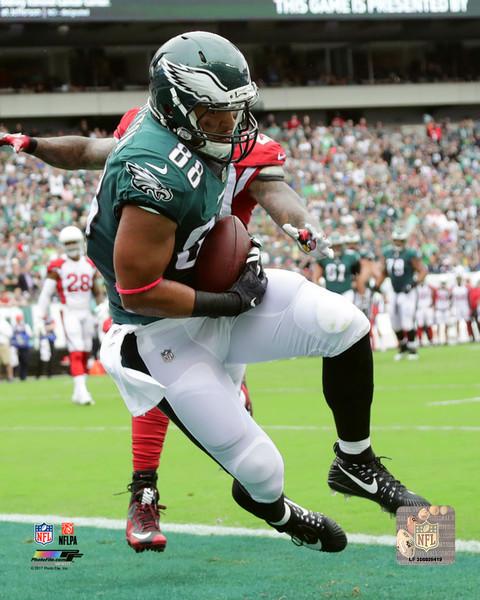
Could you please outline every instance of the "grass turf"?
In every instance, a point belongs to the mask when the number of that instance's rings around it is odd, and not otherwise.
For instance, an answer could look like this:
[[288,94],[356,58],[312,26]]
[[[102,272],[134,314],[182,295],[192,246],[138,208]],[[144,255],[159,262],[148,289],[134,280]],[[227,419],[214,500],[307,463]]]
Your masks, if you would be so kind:
[[[0,402],[2,414],[0,445],[0,478],[10,484],[0,492],[0,513],[54,514],[124,518],[128,495],[113,495],[124,490],[130,475],[130,418],[111,381],[105,377],[91,378],[89,384],[98,404],[93,407],[81,407],[70,404],[71,382],[66,378],[0,385]],[[376,396],[372,417],[374,449],[380,454],[394,458],[386,462],[396,476],[434,503],[451,505],[457,510],[457,536],[466,539],[480,539],[480,523],[475,512],[480,485],[476,476],[480,451],[480,430],[416,430],[417,426],[448,427],[479,426],[478,405],[474,403],[429,407],[429,402],[479,397],[480,388],[477,374],[480,355],[480,345],[424,349],[419,362],[393,363],[391,353],[376,354]],[[353,498],[347,502],[340,496],[331,497],[326,482],[326,475],[333,456],[331,447],[335,437],[330,411],[321,397],[320,362],[312,358],[251,366],[248,372],[257,421],[265,427],[285,456],[287,493],[297,501],[330,514],[350,532],[393,534],[395,525],[370,502]],[[168,435],[160,472],[162,501],[168,506],[166,520],[178,523],[202,523],[258,527],[261,523],[239,509],[231,500],[229,478],[172,426]],[[279,426],[296,426],[300,429],[275,429]]]
[[[165,555],[148,554],[136,555],[124,544],[123,532],[80,528],[79,548],[86,555],[66,572],[29,571],[33,550],[31,525],[0,524],[0,572],[4,575],[0,589],[7,589],[7,598],[107,598],[224,599],[381,598],[477,597],[479,555],[458,554],[455,566],[411,568],[396,566],[394,548],[351,546],[339,556],[324,556],[272,539],[199,537],[169,533],[169,546]],[[0,513],[50,514],[125,518],[128,495],[113,495],[124,490],[130,475],[130,418],[111,381],[105,377],[91,378],[89,384],[98,404],[93,407],[80,407],[70,404],[71,382],[67,377],[0,385],[1,434],[0,441]],[[387,463],[397,477],[438,504],[451,504],[457,512],[457,538],[480,540],[480,524],[477,514],[480,419],[476,402],[432,407],[431,402],[479,398],[478,368],[480,345],[424,349],[419,362],[394,363],[392,353],[376,354],[376,390],[372,421],[374,446],[378,453],[394,457]],[[321,396],[321,364],[313,358],[250,366],[248,374],[257,421],[264,426],[285,456],[287,493],[297,501],[335,517],[348,532],[394,535],[396,524],[371,503],[354,498],[347,502],[329,494],[326,479],[335,436],[330,413]],[[171,428],[162,460],[161,475],[162,502],[169,505],[164,520],[174,523],[197,523],[261,527],[266,526],[237,507],[231,499],[229,478],[175,429]]]

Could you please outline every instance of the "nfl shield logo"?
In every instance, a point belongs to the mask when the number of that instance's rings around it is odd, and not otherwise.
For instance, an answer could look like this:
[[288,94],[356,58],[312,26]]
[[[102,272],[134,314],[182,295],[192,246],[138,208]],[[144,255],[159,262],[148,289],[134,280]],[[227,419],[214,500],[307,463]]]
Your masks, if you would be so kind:
[[35,542],[44,545],[48,544],[53,542],[54,532],[54,525],[51,525],[44,523],[40,524],[35,524],[34,529],[34,538]]
[[414,537],[414,542],[416,547],[427,552],[439,546],[439,527],[438,523],[431,523],[427,520],[423,522],[415,524]]

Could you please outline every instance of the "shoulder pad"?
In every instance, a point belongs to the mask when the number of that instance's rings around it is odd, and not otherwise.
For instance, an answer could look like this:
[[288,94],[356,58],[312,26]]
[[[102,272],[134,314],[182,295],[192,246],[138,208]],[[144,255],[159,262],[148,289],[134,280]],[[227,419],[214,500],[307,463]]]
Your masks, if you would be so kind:
[[240,167],[258,167],[282,165],[286,162],[286,154],[284,148],[276,141],[263,134],[259,134],[252,150],[247,156],[246,158],[236,163]]
[[129,110],[123,115],[114,132],[113,136],[116,140],[120,140],[139,111],[139,107],[136,107]]
[[50,273],[58,270],[65,262],[65,258],[58,258],[51,261],[50,262],[47,267],[47,272]]

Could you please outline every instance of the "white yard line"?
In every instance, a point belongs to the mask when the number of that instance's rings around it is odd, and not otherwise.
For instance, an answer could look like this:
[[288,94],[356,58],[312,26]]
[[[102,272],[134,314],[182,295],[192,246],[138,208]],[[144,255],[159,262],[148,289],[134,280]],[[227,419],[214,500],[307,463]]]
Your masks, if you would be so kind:
[[[130,426],[47,426],[38,425],[28,426],[19,425],[17,426],[0,426],[0,432],[29,432],[33,433],[56,432],[63,432],[67,433],[72,432],[99,433],[110,432],[126,432],[130,431]],[[407,425],[395,425],[371,426],[372,431],[385,432],[401,432],[408,431],[431,432],[448,432],[452,431],[473,432],[480,432],[480,426],[468,425]],[[259,423],[262,428],[266,430],[279,431],[332,432],[335,430],[333,426],[297,425],[266,425]],[[179,432],[179,429],[175,425],[171,425],[170,430]]]
[[457,405],[475,403],[480,403],[480,396],[475,396],[477,397],[472,397],[468,398],[452,400],[440,401],[430,402],[426,404],[429,406],[442,406]]
[[[272,530],[202,525],[198,524],[171,524],[162,522],[162,528],[166,533],[170,532],[202,536],[233,536],[287,539],[289,538]],[[0,514],[0,522],[8,522],[32,524],[46,522],[55,524],[67,521],[72,522],[77,526],[82,526],[114,530],[123,530],[125,526],[125,520],[89,517],[73,517],[69,515],[60,516],[55,515]],[[349,542],[354,544],[388,546],[395,547],[396,540],[395,536],[383,535],[378,536],[359,533],[348,533]],[[480,540],[456,540],[456,550],[462,552],[480,553]]]

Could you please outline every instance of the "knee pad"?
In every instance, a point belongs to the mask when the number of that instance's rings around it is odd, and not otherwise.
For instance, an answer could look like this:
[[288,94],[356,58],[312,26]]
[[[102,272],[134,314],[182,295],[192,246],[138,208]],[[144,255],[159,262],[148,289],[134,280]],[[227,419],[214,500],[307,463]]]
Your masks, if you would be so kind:
[[237,457],[230,469],[231,473],[245,488],[256,502],[273,502],[279,498],[283,491],[283,481],[284,469],[283,460],[279,452],[272,442],[269,438],[258,437]]
[[301,289],[297,296],[294,313],[295,324],[311,335],[320,334],[338,334],[343,332],[349,327],[353,320],[355,315],[356,307],[345,298],[340,295],[326,290],[310,283],[306,283]]

